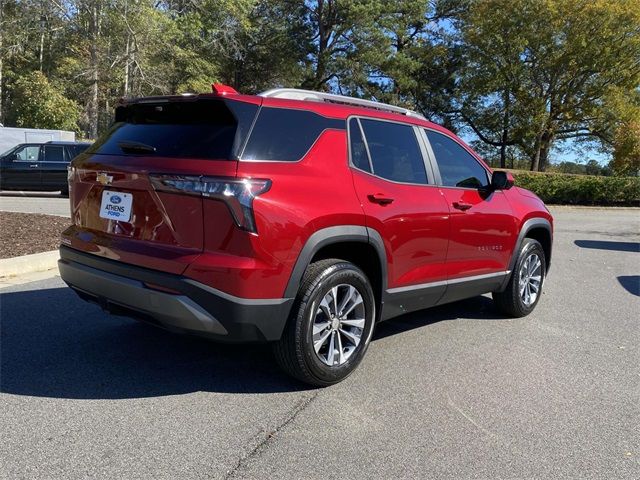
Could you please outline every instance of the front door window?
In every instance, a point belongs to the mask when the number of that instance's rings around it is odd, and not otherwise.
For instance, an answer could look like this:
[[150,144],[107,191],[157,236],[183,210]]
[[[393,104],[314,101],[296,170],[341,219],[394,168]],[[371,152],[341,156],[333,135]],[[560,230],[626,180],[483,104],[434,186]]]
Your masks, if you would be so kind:
[[27,146],[20,149],[15,152],[17,162],[18,161],[33,162],[37,162],[38,160],[40,148],[39,146]]

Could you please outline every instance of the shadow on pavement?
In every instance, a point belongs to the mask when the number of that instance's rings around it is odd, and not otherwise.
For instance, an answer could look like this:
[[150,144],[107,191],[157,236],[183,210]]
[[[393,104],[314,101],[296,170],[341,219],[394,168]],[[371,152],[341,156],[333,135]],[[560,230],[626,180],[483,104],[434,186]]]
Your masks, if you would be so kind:
[[623,288],[633,295],[640,296],[640,276],[618,276],[617,278],[619,282]]
[[[82,302],[69,288],[51,288],[2,294],[0,305],[0,391],[4,393],[45,397],[87,399],[120,399],[183,394],[198,391],[237,393],[267,393],[304,390],[308,387],[291,379],[278,368],[268,345],[233,345],[219,344],[193,337],[178,335],[125,318],[107,315],[96,306]],[[483,297],[473,299],[404,316],[379,325],[374,340],[425,326],[435,322],[462,317],[484,319],[502,318],[493,313],[490,299]]]
[[455,320],[460,318],[482,320],[504,320],[506,317],[498,312],[493,306],[493,302],[490,298],[483,296],[479,296],[468,299],[404,315],[379,324],[376,329],[372,340],[380,339],[429,325],[435,323],[448,320]]
[[107,315],[96,306],[83,302],[69,288],[53,288],[3,294],[1,299],[0,362],[0,391],[13,394],[63,398],[110,399],[148,397],[182,394],[197,391],[213,391],[235,393],[265,393],[300,390],[306,388],[280,372],[267,345],[229,345],[217,344],[193,337],[178,335],[126,318]]
[[636,242],[603,241],[599,240],[575,240],[574,242],[578,247],[590,249],[597,249],[628,252],[640,252],[640,243]]

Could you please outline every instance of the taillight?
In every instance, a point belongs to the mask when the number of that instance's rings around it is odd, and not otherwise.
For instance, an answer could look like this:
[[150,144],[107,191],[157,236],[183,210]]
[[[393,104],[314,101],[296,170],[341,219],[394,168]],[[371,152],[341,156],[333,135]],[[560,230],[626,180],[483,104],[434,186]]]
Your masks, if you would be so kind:
[[237,226],[249,232],[256,232],[255,218],[253,212],[253,199],[258,196],[268,191],[271,185],[271,181],[267,179],[234,179],[219,177],[193,176],[151,174],[150,178],[154,189],[161,191],[194,195],[221,201],[226,204]]

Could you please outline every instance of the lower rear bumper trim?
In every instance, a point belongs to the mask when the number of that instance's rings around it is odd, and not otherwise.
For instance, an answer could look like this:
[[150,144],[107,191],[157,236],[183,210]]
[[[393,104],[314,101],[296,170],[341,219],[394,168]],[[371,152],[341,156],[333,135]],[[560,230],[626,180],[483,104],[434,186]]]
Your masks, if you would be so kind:
[[[98,304],[112,313],[140,318],[171,330],[176,330],[227,342],[274,341],[280,339],[294,299],[245,299],[236,297],[188,278],[106,259],[61,246],[59,268],[62,279],[84,299]],[[178,293],[172,293],[146,287],[145,283],[157,285]]]

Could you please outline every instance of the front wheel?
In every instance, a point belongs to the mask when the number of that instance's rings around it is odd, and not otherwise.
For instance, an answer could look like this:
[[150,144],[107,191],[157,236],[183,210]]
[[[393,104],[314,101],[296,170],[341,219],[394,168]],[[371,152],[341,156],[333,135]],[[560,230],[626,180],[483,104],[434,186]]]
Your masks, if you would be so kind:
[[340,382],[353,372],[361,361],[367,349],[373,331],[375,315],[375,298],[368,279],[362,271],[351,263],[337,259],[328,259],[313,263],[307,268],[289,319],[281,340],[274,344],[274,353],[279,364],[287,373],[306,383],[317,386],[326,386]]
[[506,288],[503,292],[493,292],[494,303],[500,311],[514,317],[523,317],[532,312],[539,301],[546,272],[545,253],[540,243],[534,239],[526,238],[522,244],[516,264]]

